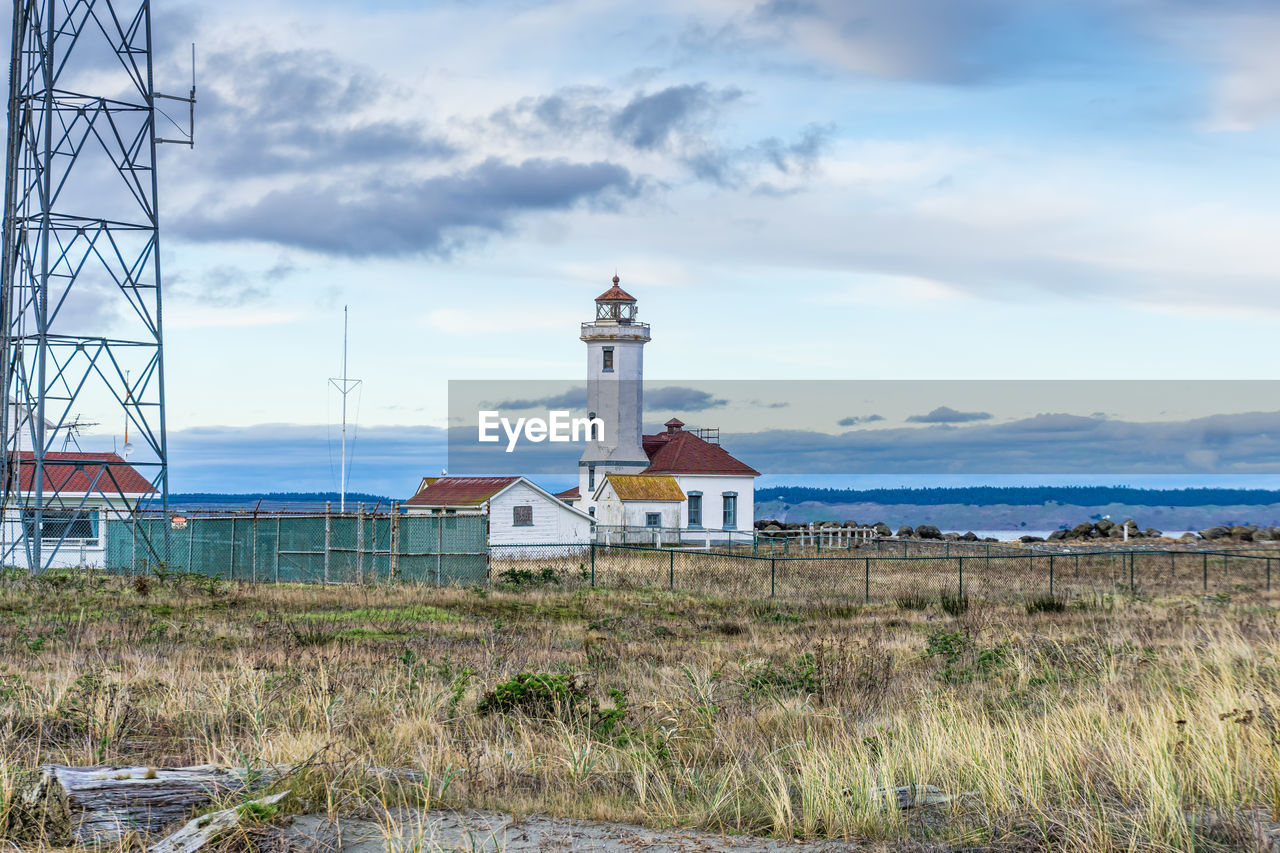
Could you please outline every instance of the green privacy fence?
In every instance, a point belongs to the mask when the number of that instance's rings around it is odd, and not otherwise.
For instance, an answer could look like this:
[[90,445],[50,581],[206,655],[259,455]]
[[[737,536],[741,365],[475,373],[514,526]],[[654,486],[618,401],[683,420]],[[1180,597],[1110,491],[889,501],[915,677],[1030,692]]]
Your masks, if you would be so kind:
[[175,518],[163,515],[108,521],[106,533],[106,569],[119,573],[138,574],[164,569],[244,581],[327,583],[370,583],[396,580],[441,585],[485,582],[488,569],[486,519],[482,516],[419,516],[394,513],[323,513],[319,514],[193,515]]

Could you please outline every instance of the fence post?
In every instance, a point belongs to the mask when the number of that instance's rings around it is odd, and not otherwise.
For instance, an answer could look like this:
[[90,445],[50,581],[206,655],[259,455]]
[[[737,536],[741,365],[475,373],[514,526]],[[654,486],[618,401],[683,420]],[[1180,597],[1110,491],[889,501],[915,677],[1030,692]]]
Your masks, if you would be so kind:
[[775,596],[776,588],[776,559],[771,558],[770,562],[771,568],[771,573],[770,584],[771,588],[770,595],[771,598]]
[[1131,594],[1132,595],[1136,593],[1135,577],[1134,570],[1134,555],[1131,551],[1128,556],[1129,558],[1129,570]]
[[231,521],[231,529],[229,553],[228,575],[228,579],[235,579],[235,559],[236,529],[236,516],[233,515]]
[[674,549],[669,549],[669,589],[674,590]]
[[257,583],[258,544],[258,509],[255,507],[253,518],[252,533],[253,540],[251,552],[252,554],[252,561],[251,578],[253,583]]
[[870,591],[869,587],[870,583],[869,557],[864,558],[864,604],[869,604],[870,600]]
[[197,519],[193,517],[188,519],[188,546],[187,565],[185,568],[187,572],[194,572],[194,549],[193,545],[194,539],[194,531]]
[[1266,560],[1266,588],[1269,592],[1271,588],[1271,572],[1272,558],[1268,557]]
[[596,544],[593,540],[590,544],[590,561],[591,587],[595,589],[596,583]]
[[364,502],[359,502],[357,509],[356,563],[357,579],[357,583],[363,585],[364,581],[363,576],[363,566],[365,525]]
[[326,502],[325,515],[324,547],[323,560],[323,581],[326,586],[330,581],[330,563],[331,541],[331,502]]
[[1055,591],[1054,584],[1054,575],[1055,559],[1052,553],[1049,557],[1049,595],[1051,599],[1054,598]]
[[963,599],[964,595],[964,575],[963,571],[964,561],[963,557],[957,558],[958,566],[958,592],[959,598]]
[[277,515],[276,533],[275,537],[274,576],[274,583],[279,583],[280,554],[281,546],[281,516]]
[[1208,584],[1208,556],[1207,552],[1202,552],[1203,566],[1203,576],[1202,587],[1203,591],[1207,592]]
[[443,535],[442,536],[444,516],[436,516],[437,538],[437,546],[435,580],[435,585],[438,589],[441,585],[442,579]]
[[391,507],[389,542],[389,557],[388,561],[389,571],[389,580],[398,578],[399,565],[398,561],[399,541],[399,519],[398,506],[397,502],[392,502]]

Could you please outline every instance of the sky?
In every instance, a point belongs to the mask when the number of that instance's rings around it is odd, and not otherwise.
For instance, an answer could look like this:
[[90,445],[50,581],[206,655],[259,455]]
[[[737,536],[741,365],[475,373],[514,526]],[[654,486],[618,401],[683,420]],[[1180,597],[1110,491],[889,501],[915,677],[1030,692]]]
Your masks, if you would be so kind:
[[[864,0],[465,2],[264,0],[190,4],[156,0],[156,89],[185,94],[196,42],[198,90],[195,148],[162,147],[160,181],[171,487],[178,492],[335,489],[340,397],[327,384],[341,369],[343,306],[349,305],[353,435],[351,488],[407,497],[421,476],[442,467],[449,380],[581,380],[586,366],[577,326],[616,271],[652,327],[645,376],[659,380],[1274,379],[1273,327],[1280,315],[1277,179],[1280,175],[1280,7],[1272,0],[966,0]],[[939,399],[916,415],[969,406]]]

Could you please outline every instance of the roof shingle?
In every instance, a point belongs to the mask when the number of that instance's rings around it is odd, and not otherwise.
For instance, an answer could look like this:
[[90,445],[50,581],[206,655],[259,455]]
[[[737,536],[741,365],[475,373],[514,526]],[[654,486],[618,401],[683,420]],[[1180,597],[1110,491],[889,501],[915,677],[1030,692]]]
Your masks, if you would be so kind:
[[409,499],[403,502],[402,506],[479,506],[518,480],[519,476],[492,476],[488,477],[474,476],[444,476],[436,478],[424,478],[425,486]]
[[[145,495],[156,491],[151,482],[116,453],[108,452],[46,452],[43,472],[43,488],[47,493],[56,491],[71,494],[98,493],[109,498],[113,495]],[[33,491],[35,480],[34,454],[30,451],[21,451],[19,458],[19,489],[24,492]]]
[[643,436],[643,448],[650,460],[646,473],[680,474],[714,474],[759,476],[759,472],[734,457],[720,446],[706,441],[693,433],[677,429],[670,432]]
[[605,476],[620,499],[624,501],[660,501],[679,502],[684,501],[686,497],[674,477],[660,474],[627,474],[609,473]]

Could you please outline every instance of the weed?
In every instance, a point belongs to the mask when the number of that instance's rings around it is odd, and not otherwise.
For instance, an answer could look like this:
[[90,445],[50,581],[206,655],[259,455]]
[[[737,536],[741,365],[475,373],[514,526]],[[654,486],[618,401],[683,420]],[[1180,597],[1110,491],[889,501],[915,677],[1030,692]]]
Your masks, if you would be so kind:
[[911,590],[899,594],[895,599],[895,603],[900,610],[919,611],[923,611],[927,609],[932,602],[932,598],[921,591],[915,590]]
[[1033,615],[1041,613],[1061,613],[1067,609],[1067,603],[1061,598],[1047,594],[1036,597],[1026,602],[1025,607],[1027,615]]
[[939,604],[944,613],[953,617],[958,617],[966,613],[969,609],[970,602],[967,593],[957,593],[943,588],[939,593]]

